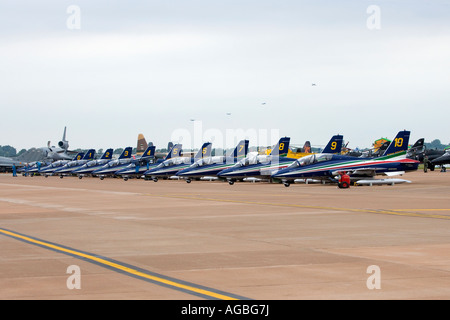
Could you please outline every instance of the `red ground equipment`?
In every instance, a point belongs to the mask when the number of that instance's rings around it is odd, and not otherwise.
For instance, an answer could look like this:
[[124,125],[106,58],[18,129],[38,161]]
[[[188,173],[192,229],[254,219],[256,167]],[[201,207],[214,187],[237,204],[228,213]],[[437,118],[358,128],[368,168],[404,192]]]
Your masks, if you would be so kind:
[[340,175],[338,186],[340,188],[349,188],[350,186],[350,176],[344,171],[339,173]]

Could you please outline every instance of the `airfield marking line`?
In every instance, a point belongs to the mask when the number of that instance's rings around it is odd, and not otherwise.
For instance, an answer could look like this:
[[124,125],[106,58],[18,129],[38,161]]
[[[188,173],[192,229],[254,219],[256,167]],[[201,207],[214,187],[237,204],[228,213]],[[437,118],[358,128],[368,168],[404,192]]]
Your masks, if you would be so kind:
[[203,289],[199,287],[195,287],[195,284],[181,283],[184,281],[173,279],[172,280],[163,278],[155,274],[151,274],[137,270],[137,268],[132,268],[118,262],[109,261],[105,258],[91,254],[86,253],[70,248],[65,247],[17,233],[15,232],[0,228],[0,233],[9,237],[39,246],[72,256],[78,258],[89,261],[116,271],[147,280],[151,281],[154,283],[162,285],[188,293],[216,299],[227,300],[247,299],[248,298],[238,297],[232,294],[222,293],[212,291],[212,289]]
[[[304,208],[315,209],[358,212],[369,213],[384,214],[402,216],[429,218],[439,219],[450,220],[450,216],[441,215],[433,214],[434,215],[427,214],[423,214],[415,212],[407,211],[405,210],[415,210],[413,209],[404,209],[405,211],[394,210],[384,209],[364,209],[350,208],[330,207],[322,206],[304,205],[294,204],[278,203],[262,202],[239,200],[224,199],[208,198],[202,198],[189,196],[178,196],[158,194],[142,194],[146,196],[151,196],[180,199],[197,200],[211,201],[232,203],[236,203],[256,205],[264,205],[284,207]],[[439,209],[442,210],[450,210],[450,209]],[[416,209],[421,211],[424,209]]]

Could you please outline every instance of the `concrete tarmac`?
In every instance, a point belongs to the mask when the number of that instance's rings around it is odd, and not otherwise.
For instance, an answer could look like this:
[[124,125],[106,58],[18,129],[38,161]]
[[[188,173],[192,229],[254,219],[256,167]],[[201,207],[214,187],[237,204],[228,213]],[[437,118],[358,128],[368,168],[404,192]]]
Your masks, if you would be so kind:
[[417,171],[403,176],[413,183],[390,186],[363,186],[340,189],[333,185],[313,185],[295,184],[287,188],[280,184],[256,183],[236,183],[232,186],[222,182],[194,181],[188,184],[183,181],[146,181],[139,179],[132,180],[64,177],[13,177],[7,174],[0,175],[0,299],[144,299],[159,300],[236,299],[277,300],[337,299],[450,299],[450,173]]

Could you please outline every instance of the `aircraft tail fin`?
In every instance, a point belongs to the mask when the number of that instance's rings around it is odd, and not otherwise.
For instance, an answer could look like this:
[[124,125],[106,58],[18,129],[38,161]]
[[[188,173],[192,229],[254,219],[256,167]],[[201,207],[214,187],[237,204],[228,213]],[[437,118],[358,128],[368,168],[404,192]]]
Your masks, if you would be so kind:
[[136,153],[137,154],[139,155],[144,153],[144,152],[148,150],[146,150],[147,146],[148,146],[145,138],[143,134],[142,133],[138,134],[137,144]]
[[182,151],[182,144],[175,144],[170,150],[168,154],[167,155],[164,160],[167,160],[175,157],[179,157],[181,155]]
[[410,135],[410,131],[403,130],[405,131],[399,131],[397,135],[393,141],[391,142],[386,150],[383,154],[383,156],[387,156],[388,155],[405,151],[406,152],[408,148],[408,146]]
[[245,158],[248,152],[248,150],[249,140],[241,140],[238,144],[234,150],[230,155],[230,157],[237,158]]
[[[70,147],[69,146],[67,139],[66,141],[66,127],[64,127],[64,130],[62,140],[58,142],[58,146],[63,149],[66,150]],[[50,149],[50,141],[48,141],[48,146]]]
[[76,161],[74,160],[79,160],[83,159],[84,155],[84,153],[82,152],[80,152],[71,160]]
[[95,149],[89,149],[85,154],[83,158],[83,160],[92,160],[94,157],[95,153]]
[[110,148],[106,150],[103,154],[101,158],[102,159],[112,159],[113,150],[114,149]]
[[203,144],[201,149],[199,150],[195,156],[195,159],[199,159],[205,157],[209,157],[211,156],[212,148],[212,143],[208,142]]
[[154,146],[148,146],[146,150],[143,152],[142,157],[143,158],[150,158],[155,156],[155,151],[156,147]]
[[121,154],[118,159],[126,159],[131,158],[132,151],[132,147],[126,147]]
[[279,142],[275,145],[270,154],[271,155],[273,155],[281,157],[286,157],[288,153],[289,149],[290,139],[289,137],[282,137],[284,138],[280,138]]
[[424,138],[420,138],[420,139],[415,142],[415,143],[411,148],[415,149],[419,149],[423,147],[424,145]]
[[333,154],[339,153],[342,151],[343,137],[342,135],[334,135],[330,140],[326,146],[323,150],[322,153],[335,153]]

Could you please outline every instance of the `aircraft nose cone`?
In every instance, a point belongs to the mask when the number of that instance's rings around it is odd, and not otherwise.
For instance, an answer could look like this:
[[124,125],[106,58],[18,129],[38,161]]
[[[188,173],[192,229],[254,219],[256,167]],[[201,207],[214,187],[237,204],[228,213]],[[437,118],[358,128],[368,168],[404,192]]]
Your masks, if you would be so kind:
[[188,169],[184,169],[176,173],[176,176],[185,176],[190,170]]
[[231,174],[233,170],[231,169],[225,169],[221,171],[216,175],[220,177],[221,176],[226,176]]
[[155,169],[151,169],[146,171],[145,170],[144,175],[152,174],[151,173],[155,171]]

